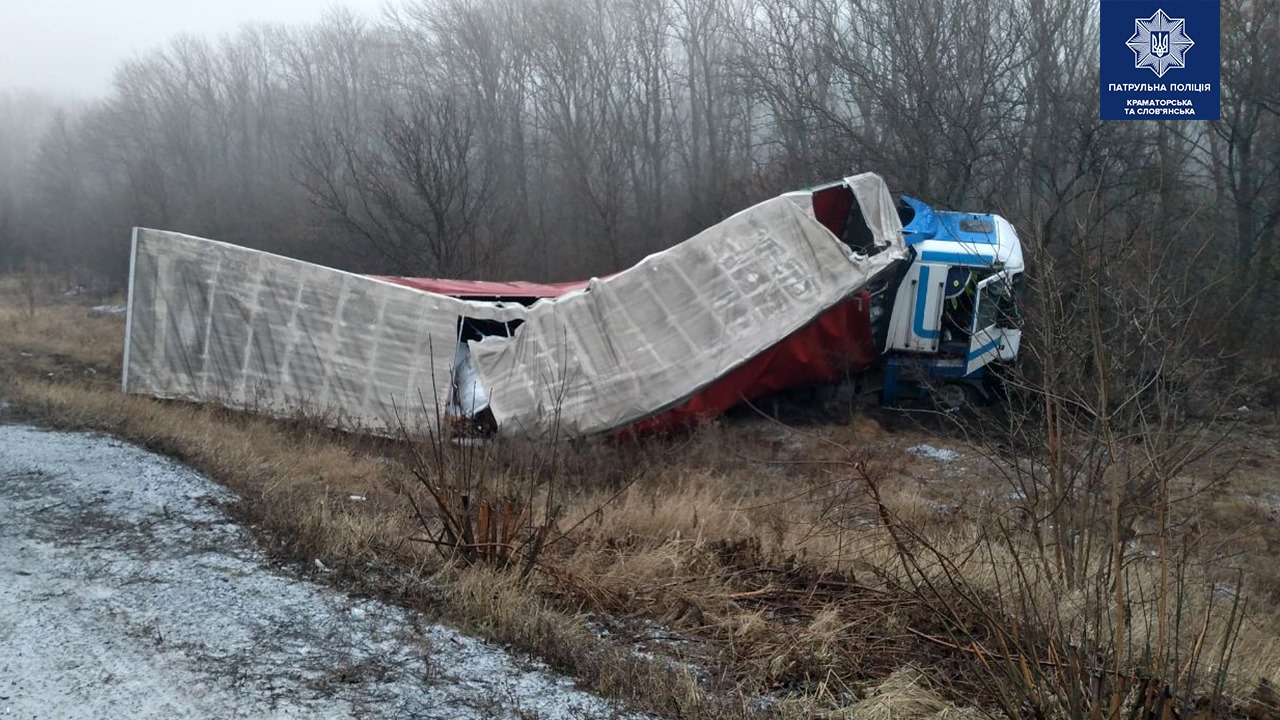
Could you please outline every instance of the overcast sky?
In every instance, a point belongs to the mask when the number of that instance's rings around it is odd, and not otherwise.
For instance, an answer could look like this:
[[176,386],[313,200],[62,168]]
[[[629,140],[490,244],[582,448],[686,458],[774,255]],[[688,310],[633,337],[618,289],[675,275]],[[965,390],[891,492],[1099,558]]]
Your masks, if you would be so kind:
[[[0,0],[0,89],[25,89],[88,99],[106,94],[113,69],[119,61],[157,46],[182,33],[204,35],[214,38],[249,22],[307,23],[317,20],[335,3],[328,0]],[[385,0],[347,0],[339,3],[365,16],[379,16]]]

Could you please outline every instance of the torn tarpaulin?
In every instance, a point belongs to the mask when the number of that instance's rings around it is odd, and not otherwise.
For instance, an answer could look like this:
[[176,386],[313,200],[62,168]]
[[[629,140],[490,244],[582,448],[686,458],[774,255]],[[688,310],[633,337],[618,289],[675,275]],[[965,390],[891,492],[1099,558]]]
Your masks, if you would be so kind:
[[854,195],[869,241],[853,243],[834,234],[830,218],[816,218],[812,193],[790,193],[756,205],[614,276],[590,281],[583,290],[525,305],[460,299],[189,236],[140,229],[136,232],[124,384],[126,391],[210,401],[275,414],[295,412],[300,405],[321,412],[336,425],[355,425],[380,432],[393,431],[408,415],[411,426],[433,425],[450,400],[462,320],[524,322],[510,334],[468,343],[472,359],[501,432],[541,434],[553,428],[575,435],[616,430],[681,405],[838,307],[906,254],[892,200],[878,175],[866,174],[845,180],[845,192]]

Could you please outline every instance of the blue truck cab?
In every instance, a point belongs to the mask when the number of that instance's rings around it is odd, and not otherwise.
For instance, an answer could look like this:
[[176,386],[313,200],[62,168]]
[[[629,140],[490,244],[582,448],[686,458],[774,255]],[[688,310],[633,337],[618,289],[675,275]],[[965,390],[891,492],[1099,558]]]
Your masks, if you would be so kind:
[[1012,361],[1018,353],[1021,336],[1017,306],[1024,268],[1022,247],[1014,227],[1000,215],[937,211],[922,201],[903,195],[899,207],[905,241],[912,256],[894,297],[885,346],[883,404],[897,405],[898,393],[908,385],[936,388],[942,405],[950,407],[985,399],[989,393],[984,378],[986,366],[997,361]]

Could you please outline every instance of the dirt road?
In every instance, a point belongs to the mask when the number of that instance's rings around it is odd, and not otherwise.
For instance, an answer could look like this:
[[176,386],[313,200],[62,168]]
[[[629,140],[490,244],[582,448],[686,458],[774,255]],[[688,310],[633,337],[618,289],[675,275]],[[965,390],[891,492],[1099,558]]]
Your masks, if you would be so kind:
[[608,703],[574,689],[570,681],[447,628],[426,623],[398,608],[353,598],[271,567],[248,536],[220,508],[229,497],[224,489],[179,464],[109,438],[0,425],[0,718],[451,718],[594,718],[615,716]]

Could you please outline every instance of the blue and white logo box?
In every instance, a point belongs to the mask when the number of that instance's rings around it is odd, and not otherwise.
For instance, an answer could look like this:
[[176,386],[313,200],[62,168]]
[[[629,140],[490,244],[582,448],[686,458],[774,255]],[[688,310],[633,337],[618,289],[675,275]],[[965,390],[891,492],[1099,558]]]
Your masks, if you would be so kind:
[[1100,111],[1102,120],[1207,120],[1220,118],[1220,0],[1100,0]]

